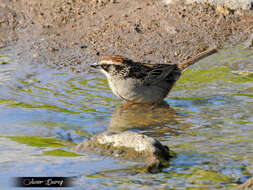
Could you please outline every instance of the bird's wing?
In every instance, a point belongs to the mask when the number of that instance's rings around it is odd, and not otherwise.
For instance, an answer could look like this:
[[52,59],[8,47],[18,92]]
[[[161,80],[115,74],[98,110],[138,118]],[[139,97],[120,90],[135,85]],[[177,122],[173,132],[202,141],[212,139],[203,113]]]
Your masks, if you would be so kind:
[[[144,81],[145,84],[148,85],[152,84],[156,84],[162,81],[168,81],[169,83],[170,78],[173,80],[174,73],[177,68],[177,66],[176,65],[162,64],[158,64],[153,66],[152,67],[152,68],[145,78]],[[170,76],[171,74],[171,77]]]

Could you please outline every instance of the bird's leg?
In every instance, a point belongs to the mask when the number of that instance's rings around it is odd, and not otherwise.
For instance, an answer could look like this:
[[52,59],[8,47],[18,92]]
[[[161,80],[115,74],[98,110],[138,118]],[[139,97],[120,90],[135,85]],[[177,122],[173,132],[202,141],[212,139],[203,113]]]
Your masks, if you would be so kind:
[[161,105],[160,101],[159,103],[154,103],[150,104],[149,108],[148,109],[148,110],[152,110],[156,108],[160,105]]
[[167,102],[163,100],[163,101],[158,102],[150,104],[149,110],[153,110],[154,108],[161,107],[165,107],[163,106],[169,107],[168,103]]
[[130,107],[135,103],[128,101],[127,101],[122,105],[126,108]]

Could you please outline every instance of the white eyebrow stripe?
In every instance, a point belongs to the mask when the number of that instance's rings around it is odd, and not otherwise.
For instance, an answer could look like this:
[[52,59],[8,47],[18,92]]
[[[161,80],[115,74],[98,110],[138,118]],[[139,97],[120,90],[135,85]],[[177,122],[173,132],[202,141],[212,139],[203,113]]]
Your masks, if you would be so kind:
[[122,65],[122,63],[121,62],[107,61],[108,60],[104,61],[103,60],[98,63],[100,64],[105,64],[112,65],[110,64],[118,65]]

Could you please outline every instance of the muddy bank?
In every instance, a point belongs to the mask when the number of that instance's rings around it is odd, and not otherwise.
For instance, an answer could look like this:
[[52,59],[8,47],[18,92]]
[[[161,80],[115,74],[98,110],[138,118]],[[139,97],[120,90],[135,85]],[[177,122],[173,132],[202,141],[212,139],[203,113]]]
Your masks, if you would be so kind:
[[111,55],[116,54],[126,56],[135,60],[146,62],[170,62],[177,63],[193,56],[207,48],[214,45],[221,47],[227,45],[232,45],[246,40],[253,30],[253,15],[252,10],[232,10],[220,6],[216,7],[211,5],[194,3],[190,4],[173,4],[169,5],[162,1],[149,0],[145,1],[141,0],[133,1],[128,0],[122,1],[102,1],[76,0],[58,0],[54,1],[44,0],[35,1],[25,0],[17,0],[13,1],[0,1],[0,48],[14,43],[18,58],[27,62],[33,62],[55,66],[58,68],[67,68],[77,72],[85,69],[85,63],[97,61],[102,55]]
[[[224,6],[225,6],[231,9],[243,9],[248,10],[253,8],[253,1],[251,0],[184,0],[184,2],[189,3],[197,2],[200,3],[208,3],[213,5]],[[173,1],[169,0],[163,0],[166,2],[170,3]]]

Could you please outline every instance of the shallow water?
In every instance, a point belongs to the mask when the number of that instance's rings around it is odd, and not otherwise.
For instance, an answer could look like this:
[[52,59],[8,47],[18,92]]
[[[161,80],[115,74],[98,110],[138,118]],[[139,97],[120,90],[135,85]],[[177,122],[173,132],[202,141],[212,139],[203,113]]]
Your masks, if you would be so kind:
[[[253,174],[253,63],[253,50],[243,48],[239,46],[235,48],[225,49],[187,69],[166,100],[170,106],[159,109],[152,109],[142,106],[132,108],[123,106],[123,102],[114,96],[109,89],[104,77],[100,74],[90,73],[75,74],[56,70],[43,66],[20,63],[15,57],[15,52],[10,48],[0,50],[0,156],[0,188],[10,188],[13,176],[75,176],[77,187],[88,189],[206,189],[230,189],[235,188]],[[164,144],[169,146],[177,155],[160,174],[147,174],[139,172],[143,164],[85,153],[81,155],[72,155],[70,148],[63,142],[71,142],[78,143],[88,136],[108,130],[113,131],[121,131],[130,130],[156,137]],[[45,142],[45,137],[51,137],[61,142]],[[66,156],[60,155],[53,150],[66,150]]]

